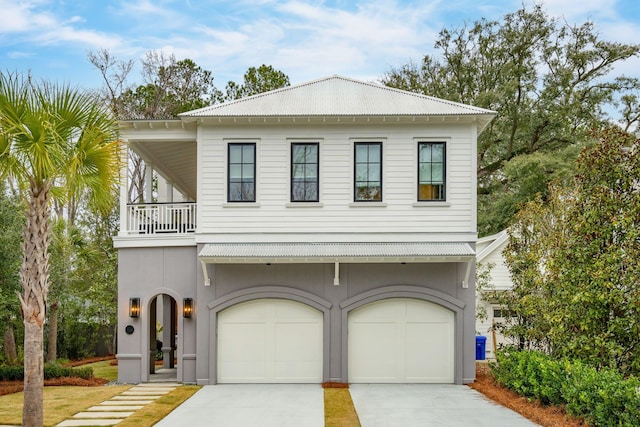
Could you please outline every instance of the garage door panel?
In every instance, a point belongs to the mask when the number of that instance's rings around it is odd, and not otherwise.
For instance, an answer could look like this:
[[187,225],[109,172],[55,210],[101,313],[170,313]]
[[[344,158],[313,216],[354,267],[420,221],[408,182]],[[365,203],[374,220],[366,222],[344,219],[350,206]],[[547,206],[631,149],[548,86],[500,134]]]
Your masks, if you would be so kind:
[[[410,301],[406,306],[406,318],[408,322],[419,322],[442,323],[449,323],[452,313],[451,311],[439,306],[421,301]],[[426,310],[424,304],[430,304],[428,310]]]
[[303,304],[287,300],[273,299],[262,299],[239,304],[218,313],[218,343],[217,347],[218,367],[218,382],[224,383],[322,382],[322,362],[323,316],[321,312]]
[[355,323],[362,321],[369,323],[375,322],[386,323],[394,323],[400,314],[404,312],[405,308],[397,305],[384,305],[373,303],[365,306],[366,310],[358,309],[349,314],[350,320]]
[[[406,360],[406,375],[409,379],[427,382],[453,382],[453,377],[449,374],[453,372],[453,357],[442,357],[446,354],[453,355],[453,342],[451,341],[452,331],[449,325],[427,324],[418,324],[415,323],[407,325]],[[440,343],[434,346],[433,343]]]
[[[246,323],[234,324],[232,323],[227,325],[223,333],[219,335],[220,346],[219,351],[223,359],[227,360],[244,361],[249,361],[262,359],[266,345],[265,340],[267,332],[263,324],[259,323]],[[234,341],[234,345],[227,345],[230,341]]]
[[348,359],[349,381],[354,383],[395,382],[417,382],[452,383],[454,379],[454,314],[449,310],[431,303],[420,300],[401,298],[396,298],[376,302],[363,306],[349,314],[348,329]]
[[[366,377],[371,382],[384,382],[397,376],[397,366],[394,360],[398,357],[397,353],[398,349],[397,342],[397,327],[395,323],[383,323],[377,322],[373,323],[359,323],[351,324],[349,330],[350,337],[349,348],[350,356],[359,362],[350,366],[350,376],[361,377]],[[371,357],[371,354],[379,354],[381,357]]]
[[276,343],[275,347],[276,355],[276,360],[289,362],[298,361],[310,361],[317,362],[321,357],[322,353],[322,349],[319,342],[309,342],[308,345],[300,345],[300,337],[317,336],[321,335],[321,328],[316,324],[284,324],[280,323],[275,325],[275,337]]
[[258,382],[268,374],[266,368],[266,366],[258,361],[235,361],[232,363],[220,363],[219,368],[220,372],[224,372],[224,376],[219,379],[219,382],[225,382],[229,383],[238,382]]
[[285,361],[281,362],[276,362],[274,366],[275,371],[274,376],[275,382],[290,383],[315,383],[320,382],[317,376],[322,374],[321,369],[319,371],[317,361],[301,362],[293,363]]
[[291,302],[282,304],[278,303],[274,304],[273,309],[275,320],[281,322],[306,322],[315,321],[321,313],[318,311],[300,303],[295,303]]

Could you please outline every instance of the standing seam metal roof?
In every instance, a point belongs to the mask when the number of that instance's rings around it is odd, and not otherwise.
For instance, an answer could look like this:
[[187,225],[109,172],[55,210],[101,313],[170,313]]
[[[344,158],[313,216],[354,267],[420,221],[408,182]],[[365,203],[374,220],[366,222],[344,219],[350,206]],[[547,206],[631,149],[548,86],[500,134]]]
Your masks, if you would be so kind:
[[361,116],[365,115],[394,116],[418,116],[422,115],[437,116],[469,116],[486,115],[492,117],[497,113],[493,111],[388,87],[378,84],[360,81],[339,76],[331,76],[225,103],[219,104],[180,114],[180,118],[221,117],[263,117],[286,116]]
[[449,257],[475,257],[475,251],[468,243],[451,243],[447,242],[439,243],[409,242],[407,243],[213,243],[205,245],[198,255],[202,259],[223,258],[227,259],[234,258],[242,259],[251,258],[375,258]]

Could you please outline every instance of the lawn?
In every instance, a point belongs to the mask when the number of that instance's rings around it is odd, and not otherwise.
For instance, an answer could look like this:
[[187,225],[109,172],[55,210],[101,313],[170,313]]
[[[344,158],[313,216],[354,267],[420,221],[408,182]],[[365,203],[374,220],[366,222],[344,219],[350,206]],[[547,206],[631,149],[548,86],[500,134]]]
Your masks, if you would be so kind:
[[[71,386],[44,387],[44,426],[53,426],[81,411],[98,404],[128,389],[131,385],[116,386],[85,387]],[[18,425],[22,424],[23,392],[0,396],[0,424]]]
[[109,381],[113,381],[117,380],[118,369],[117,365],[111,365],[112,360],[106,360],[102,361],[79,366],[79,368],[84,368],[88,367],[92,368],[94,373],[94,377],[99,378],[105,379]]
[[178,387],[173,391],[138,410],[132,415],[128,417],[118,424],[118,427],[148,427],[152,426],[165,417],[178,406],[190,397],[201,388],[201,386],[186,385]]
[[[53,426],[92,406],[96,405],[128,389],[131,385],[86,387],[76,386],[53,386],[45,387],[44,402],[44,426]],[[141,427],[152,426],[167,415],[202,387],[198,386],[180,386],[170,393],[145,406],[117,425],[121,427]],[[344,388],[328,388],[324,390],[325,408],[325,425],[333,427],[355,427],[360,425],[348,389]],[[0,396],[0,424],[20,425],[22,421],[23,392]],[[117,380],[117,365],[111,365],[111,359],[81,366],[93,368],[95,377],[111,381]]]
[[[53,426],[92,406],[96,405],[130,388],[132,385],[119,385],[115,386],[100,386],[94,387],[72,386],[49,386],[44,388],[44,426]],[[198,386],[182,386],[139,410],[118,425],[124,427],[139,427],[152,426],[201,388]],[[23,392],[0,396],[0,424],[20,425],[22,421]],[[79,367],[92,367],[95,377],[111,381],[117,380],[117,365],[111,365],[111,360],[106,360],[83,365]]]

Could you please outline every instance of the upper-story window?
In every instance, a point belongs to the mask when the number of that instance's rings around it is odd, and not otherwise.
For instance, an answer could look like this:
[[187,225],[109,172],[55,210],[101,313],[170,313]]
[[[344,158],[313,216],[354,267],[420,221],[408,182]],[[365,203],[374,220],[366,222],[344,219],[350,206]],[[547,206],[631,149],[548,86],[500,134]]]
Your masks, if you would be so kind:
[[445,143],[439,142],[418,142],[418,201],[445,201],[445,158],[446,156]]
[[354,199],[356,202],[365,201],[382,201],[382,143],[378,142],[356,142],[354,145],[355,154],[354,159],[355,166],[354,193]]
[[256,143],[230,143],[228,146],[228,202],[256,202]]
[[291,143],[291,202],[315,202],[319,201],[319,143]]

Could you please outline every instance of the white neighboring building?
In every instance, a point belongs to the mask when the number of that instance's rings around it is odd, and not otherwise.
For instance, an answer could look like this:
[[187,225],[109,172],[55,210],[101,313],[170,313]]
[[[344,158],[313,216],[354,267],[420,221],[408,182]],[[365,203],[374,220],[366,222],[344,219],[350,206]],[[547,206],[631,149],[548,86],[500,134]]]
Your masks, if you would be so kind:
[[[504,260],[503,252],[507,245],[509,240],[508,232],[504,230],[496,234],[480,238],[476,245],[477,261],[477,269],[480,269],[482,265],[492,265],[490,272],[490,278],[491,290],[501,291],[510,290],[513,286],[509,270]],[[504,307],[495,302],[482,300],[482,290],[477,290],[476,295],[476,307],[483,307],[487,314],[487,319],[480,319],[476,318],[476,333],[483,336],[487,337],[486,346],[486,358],[495,358],[495,350],[501,345],[505,345],[510,343],[510,341],[493,329],[493,325],[502,321],[507,313]]]

